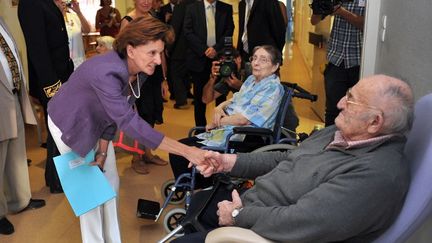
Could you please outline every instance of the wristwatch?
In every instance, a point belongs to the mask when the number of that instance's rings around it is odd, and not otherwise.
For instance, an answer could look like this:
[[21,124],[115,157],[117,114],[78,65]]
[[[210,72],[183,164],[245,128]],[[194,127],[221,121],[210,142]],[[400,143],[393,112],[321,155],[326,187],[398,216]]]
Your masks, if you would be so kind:
[[243,209],[244,208],[236,208],[232,211],[231,215],[233,219],[233,223],[235,224],[235,220],[236,218]]

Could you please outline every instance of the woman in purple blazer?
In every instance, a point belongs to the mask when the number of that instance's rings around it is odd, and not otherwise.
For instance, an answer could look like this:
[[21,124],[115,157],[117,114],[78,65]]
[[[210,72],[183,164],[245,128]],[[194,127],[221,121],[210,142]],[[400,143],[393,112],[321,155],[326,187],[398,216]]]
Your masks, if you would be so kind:
[[[97,151],[93,164],[100,167],[111,184],[118,191],[119,179],[116,167],[114,150],[111,141],[115,134],[117,128],[146,146],[153,149],[157,148],[183,156],[195,164],[200,164],[204,159],[204,151],[194,147],[187,146],[165,136],[152,128],[131,108],[136,98],[140,97],[140,87],[147,77],[153,73],[156,66],[160,65],[165,43],[171,43],[174,38],[173,30],[165,24],[152,17],[142,17],[134,20],[120,32],[113,46],[114,50],[102,55],[96,56],[83,63],[62,86],[48,104],[48,125],[61,154],[73,151],[83,157],[93,148]],[[116,200],[113,199],[80,217],[82,238],[83,242],[121,242],[118,220]]]

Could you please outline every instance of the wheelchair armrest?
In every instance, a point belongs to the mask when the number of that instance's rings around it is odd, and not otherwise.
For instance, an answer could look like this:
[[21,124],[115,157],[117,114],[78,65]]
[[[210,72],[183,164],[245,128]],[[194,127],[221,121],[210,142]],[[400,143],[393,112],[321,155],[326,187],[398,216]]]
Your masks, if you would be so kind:
[[247,127],[234,127],[233,129],[233,133],[236,134],[241,134],[259,136],[272,136],[273,132],[272,130],[265,128],[249,127],[245,126]]
[[208,235],[206,236],[205,243],[223,243],[227,242],[246,243],[273,243],[273,241],[268,240],[257,234],[251,230],[238,227],[223,227],[210,231]]
[[206,131],[205,128],[205,126],[197,126],[192,128],[191,128],[188,133],[188,137],[191,137],[195,135]]
[[215,151],[221,152],[225,152],[225,147],[221,147],[209,146],[202,146],[200,149]]

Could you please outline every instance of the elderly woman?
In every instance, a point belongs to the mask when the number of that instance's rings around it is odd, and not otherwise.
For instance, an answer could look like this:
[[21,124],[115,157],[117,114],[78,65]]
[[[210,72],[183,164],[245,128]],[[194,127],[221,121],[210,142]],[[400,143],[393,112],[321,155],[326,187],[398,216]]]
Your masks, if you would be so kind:
[[[238,92],[234,94],[232,99],[222,103],[215,108],[212,122],[206,125],[206,129],[208,132],[200,134],[195,137],[186,138],[179,141],[182,143],[199,147],[204,145],[211,146],[224,146],[227,135],[232,131],[233,126],[250,126],[268,128],[273,128],[278,108],[282,99],[284,90],[280,82],[279,78],[275,73],[278,69],[281,62],[281,53],[273,46],[266,45],[255,47],[251,58],[252,70],[252,74],[246,80]],[[175,178],[181,174],[189,171],[188,167],[189,161],[181,157],[174,154],[170,154],[170,162]],[[208,186],[211,180],[205,179],[201,176],[197,177],[197,187],[201,187]],[[243,151],[242,144],[238,144],[237,151]],[[237,141],[242,141],[242,137],[232,136]]]
[[101,36],[96,39],[97,44],[96,51],[98,54],[102,54],[107,52],[111,50],[112,50],[112,46],[115,39],[113,37],[109,36]]
[[[167,137],[151,128],[132,108],[135,99],[141,96],[140,88],[147,76],[153,73],[156,66],[160,65],[165,43],[171,43],[174,37],[172,29],[165,24],[151,17],[143,17],[132,21],[118,36],[114,44],[114,50],[102,55],[98,55],[83,63],[80,69],[76,70],[50,101],[48,105],[48,125],[58,149],[62,154],[73,151],[83,157],[93,149],[97,151],[93,165],[100,166],[109,182],[118,193],[119,179],[116,167],[116,160],[111,140],[118,128],[125,132],[130,137],[151,148],[158,148],[181,156],[185,156],[194,163],[201,163],[204,159],[204,152],[200,149],[187,146]],[[117,207],[117,199],[112,199],[99,207],[80,216],[82,238],[83,242],[121,242],[118,220]]]

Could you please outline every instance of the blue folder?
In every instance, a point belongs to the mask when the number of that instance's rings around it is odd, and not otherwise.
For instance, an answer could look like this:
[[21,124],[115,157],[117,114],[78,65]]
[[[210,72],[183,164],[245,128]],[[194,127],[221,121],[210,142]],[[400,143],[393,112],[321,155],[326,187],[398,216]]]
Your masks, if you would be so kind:
[[76,216],[79,216],[95,208],[113,198],[117,195],[107,180],[98,166],[89,165],[90,162],[94,161],[96,151],[92,150],[83,158],[73,152],[70,152],[53,158],[63,190]]

